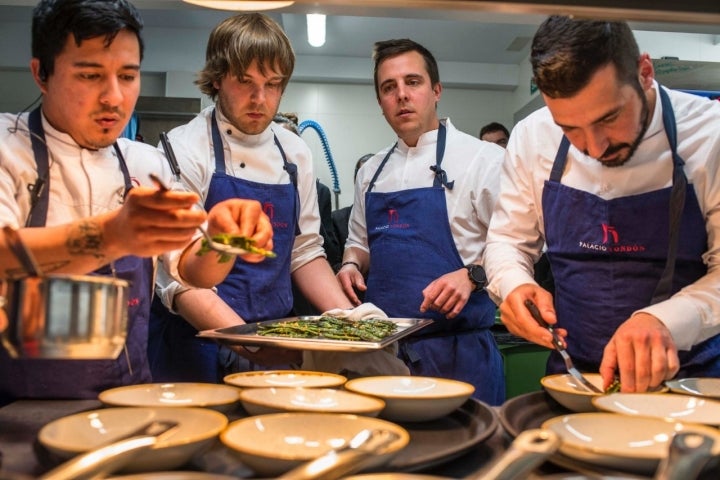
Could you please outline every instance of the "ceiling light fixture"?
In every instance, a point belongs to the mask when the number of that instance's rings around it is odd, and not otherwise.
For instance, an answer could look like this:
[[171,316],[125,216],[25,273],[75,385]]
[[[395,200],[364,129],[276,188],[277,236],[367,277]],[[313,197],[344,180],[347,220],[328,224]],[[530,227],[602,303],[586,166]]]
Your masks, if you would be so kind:
[[254,0],[183,0],[184,2],[204,7],[222,10],[245,11],[255,11],[277,9],[287,7],[293,5],[294,1]]
[[326,16],[323,14],[307,14],[307,25],[308,43],[314,47],[320,47],[325,44],[326,36]]

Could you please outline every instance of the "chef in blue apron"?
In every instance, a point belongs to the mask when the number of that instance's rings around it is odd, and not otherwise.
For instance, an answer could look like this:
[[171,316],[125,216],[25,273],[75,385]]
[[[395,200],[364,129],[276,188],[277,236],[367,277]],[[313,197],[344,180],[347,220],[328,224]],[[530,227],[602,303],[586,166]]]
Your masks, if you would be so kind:
[[263,14],[242,14],[225,19],[212,31],[208,44],[206,64],[198,81],[201,91],[216,100],[216,104],[205,109],[194,119],[168,133],[185,185],[199,194],[208,208],[227,198],[239,197],[259,200],[273,225],[273,249],[278,256],[255,264],[236,258],[231,272],[216,289],[188,289],[176,282],[159,279],[158,284],[164,302],[154,304],[149,352],[154,379],[161,381],[195,381],[220,382],[229,373],[260,368],[289,368],[301,362],[300,352],[268,348],[257,350],[219,346],[213,341],[195,337],[198,331],[291,316],[293,303],[291,280],[320,312],[334,308],[348,309],[352,306],[335,279],[324,253],[311,152],[300,137],[272,121],[294,67],[294,56],[289,41],[279,25]]
[[435,109],[442,90],[435,60],[429,50],[410,40],[390,40],[376,43],[375,57],[376,69],[375,84],[379,103],[386,119],[398,136],[397,143],[366,162],[358,175],[343,265],[337,275],[348,295],[357,302],[354,289],[365,290],[365,301],[375,304],[392,317],[432,318],[435,322],[400,342],[400,356],[414,375],[445,377],[468,382],[475,387],[475,397],[494,405],[502,403],[505,391],[502,360],[490,329],[494,322],[495,306],[484,290],[484,271],[478,262],[499,182],[499,173],[504,151],[499,147],[458,131],[448,119],[439,120]]
[[[142,55],[141,20],[135,8],[123,0],[108,2],[41,2],[34,12],[32,74],[42,94],[42,104],[29,113],[0,115],[0,224],[16,227],[45,273],[73,273],[112,276],[129,281],[128,326],[125,348],[115,360],[80,360],[12,358],[0,347],[0,405],[19,398],[95,398],[104,389],[151,380],[146,351],[150,300],[152,293],[153,259],[166,248],[179,248],[187,243],[206,214],[191,210],[197,197],[191,194],[174,194],[174,201],[157,194],[155,188],[133,188],[150,182],[149,172],[169,178],[169,170],[154,148],[124,139],[118,139],[134,107],[140,89],[138,69]],[[15,258],[4,250],[2,256],[2,278],[21,278]],[[132,235],[147,226],[148,220],[132,213],[140,210],[155,220],[159,227],[147,232],[141,242]],[[187,223],[178,232],[171,222],[184,214]]]
[[[720,205],[720,188],[714,178],[720,152],[717,127],[720,123],[720,103],[667,89],[655,82],[650,56],[640,53],[629,27],[623,23],[584,21],[552,16],[540,27],[533,42],[533,71],[547,106],[516,125],[511,136],[504,186],[493,217],[485,254],[491,292],[503,299],[501,314],[510,331],[550,347],[549,333],[534,323],[522,302],[533,299],[543,314],[565,336],[568,352],[580,370],[602,373],[606,388],[618,374],[623,391],[643,391],[673,377],[720,376],[720,298],[717,275],[710,268],[718,239],[710,235],[720,222],[711,213]],[[527,261],[538,256],[545,242],[556,286],[554,299],[528,279]],[[548,360],[548,373],[564,372],[563,360],[554,352]],[[574,68],[583,59],[582,77]]]

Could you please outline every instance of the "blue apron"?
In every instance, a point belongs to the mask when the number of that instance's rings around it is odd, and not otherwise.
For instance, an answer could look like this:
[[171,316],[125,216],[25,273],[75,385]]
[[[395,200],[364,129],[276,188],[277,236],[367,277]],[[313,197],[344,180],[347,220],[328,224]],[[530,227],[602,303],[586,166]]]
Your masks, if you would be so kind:
[[[676,150],[676,124],[670,100],[663,88],[659,88],[663,111],[663,124],[673,156],[673,186],[641,194],[604,200],[592,194],[562,185],[561,178],[566,163],[569,141],[564,136],[556,156],[549,180],[545,182],[542,199],[548,255],[556,282],[555,305],[559,326],[568,330],[568,352],[582,371],[598,372],[604,348],[618,327],[635,311],[663,300],[705,275],[707,270],[701,258],[707,247],[706,225],[693,188],[688,188],[682,161]],[[683,377],[720,376],[720,335],[698,344],[689,351],[679,352],[681,367],[678,376]],[[549,356],[547,373],[565,372],[564,364],[556,351]]]
[[[273,228],[273,244],[277,257],[258,263],[248,263],[238,258],[226,279],[217,286],[218,295],[248,323],[287,317],[292,311],[293,299],[291,285],[290,264],[295,235],[298,233],[299,201],[297,190],[297,166],[287,161],[285,154],[276,136],[274,140],[292,182],[287,184],[266,184],[249,181],[226,174],[223,143],[214,111],[211,122],[215,168],[209,187],[205,207],[208,211],[217,203],[230,198],[242,198],[259,200],[271,220]],[[262,368],[252,364],[226,347],[219,346],[215,341],[197,338],[197,330],[180,316],[170,313],[157,298],[153,303],[149,357],[154,381],[187,381],[221,383],[224,376],[231,373]]]
[[[153,274],[152,259],[127,256],[114,261],[114,273],[109,266],[96,270],[93,274],[124,279],[130,283],[128,307],[128,330],[124,351],[114,360],[13,359],[9,357],[4,349],[0,349],[0,405],[19,398],[96,398],[101,391],[118,386],[150,382],[151,378],[146,353],[148,334],[148,319],[152,292],[151,281]],[[37,195],[33,192],[31,210],[26,227],[45,227],[49,203],[49,170],[48,153],[41,119],[40,106],[30,114],[29,121],[32,145],[40,181],[42,188]],[[127,165],[116,143],[114,146],[124,178],[126,194],[132,186]]]
[[365,301],[374,303],[391,317],[412,318],[433,318],[435,322],[400,343],[400,356],[405,362],[413,375],[447,377],[467,382],[475,386],[475,397],[492,405],[499,405],[504,401],[505,387],[502,359],[490,329],[494,322],[495,306],[485,291],[474,292],[457,318],[449,319],[436,311],[420,312],[419,308],[423,300],[422,291],[430,282],[445,274],[463,267],[463,262],[456,249],[448,221],[444,187],[451,189],[453,182],[448,182],[441,165],[445,147],[446,127],[441,123],[438,132],[434,183],[432,187],[384,193],[373,192],[374,185],[397,144],[387,154],[372,179],[365,194],[367,231],[371,262],[367,283]]

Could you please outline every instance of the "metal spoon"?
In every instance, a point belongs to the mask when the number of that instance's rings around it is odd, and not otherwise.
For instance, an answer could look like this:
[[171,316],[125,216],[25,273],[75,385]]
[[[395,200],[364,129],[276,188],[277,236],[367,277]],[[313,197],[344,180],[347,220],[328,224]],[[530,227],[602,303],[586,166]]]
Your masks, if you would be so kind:
[[[252,253],[258,253],[268,257],[273,257],[276,255],[272,252],[260,249],[256,252],[251,252],[247,250],[222,243],[214,240],[204,227],[200,225],[196,228],[202,233],[208,247],[212,250],[223,255],[244,255]],[[163,181],[155,174],[151,173],[150,178],[156,185],[161,192],[171,191],[171,189],[165,185]]]
[[363,469],[373,460],[385,453],[387,449],[399,436],[391,430],[377,429],[373,430],[365,429],[356,434],[343,448],[330,451],[311,461],[304,463],[280,476],[276,480],[312,480],[316,479],[329,480],[335,480]]
[[26,246],[22,240],[17,230],[9,226],[4,226],[3,231],[8,245],[15,256],[20,262],[25,271],[31,276],[36,277],[42,276],[41,270],[33,254]]
[[466,478],[466,480],[518,480],[527,478],[531,471],[541,464],[560,447],[561,439],[557,434],[549,430],[537,429],[531,429],[522,432],[514,440],[507,451],[488,469]]
[[104,478],[109,474],[120,469],[126,465],[141,451],[153,447],[167,436],[172,434],[179,423],[172,421],[151,421],[130,433],[107,445],[90,451],[73,458],[43,475],[39,480],[87,480],[99,478]]

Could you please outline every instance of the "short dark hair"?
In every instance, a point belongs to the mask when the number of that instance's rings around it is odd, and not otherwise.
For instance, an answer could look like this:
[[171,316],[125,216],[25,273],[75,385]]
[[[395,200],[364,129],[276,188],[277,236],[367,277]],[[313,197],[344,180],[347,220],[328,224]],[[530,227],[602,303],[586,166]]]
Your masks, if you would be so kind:
[[31,50],[33,58],[38,58],[40,66],[39,74],[42,81],[54,72],[55,60],[65,46],[68,35],[72,34],[78,47],[85,40],[104,36],[106,46],[111,44],[119,32],[124,29],[133,32],[137,37],[140,49],[140,61],[143,57],[144,45],[141,33],[143,22],[138,10],[126,0],[41,0],[33,10]]
[[534,79],[540,91],[552,98],[569,98],[586,86],[597,70],[612,63],[616,68],[618,79],[627,84],[639,84],[637,73],[640,51],[631,29],[626,23],[575,19],[565,16],[551,16],[540,25],[534,37],[531,50],[531,61]]
[[280,25],[267,15],[256,13],[234,15],[225,19],[214,28],[210,35],[206,49],[206,62],[195,83],[203,93],[215,100],[219,91],[214,85],[229,73],[241,79],[253,61],[257,61],[259,71],[264,74],[267,63],[273,68],[278,68],[283,77],[282,88],[283,92],[287,85],[294,69],[295,57],[290,41]]
[[440,81],[438,65],[432,53],[426,48],[418,43],[408,39],[392,39],[374,43],[373,58],[375,63],[374,68],[374,84],[377,98],[379,98],[378,71],[380,64],[387,59],[405,53],[415,51],[419,53],[423,58],[432,86],[437,85]]
[[510,134],[505,126],[498,122],[492,122],[487,124],[480,129],[478,138],[482,138],[482,136],[489,132],[502,131],[508,138]]

